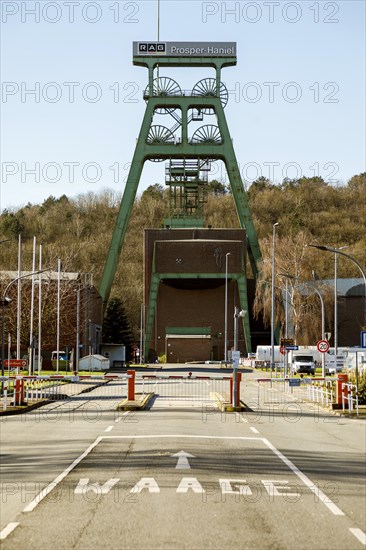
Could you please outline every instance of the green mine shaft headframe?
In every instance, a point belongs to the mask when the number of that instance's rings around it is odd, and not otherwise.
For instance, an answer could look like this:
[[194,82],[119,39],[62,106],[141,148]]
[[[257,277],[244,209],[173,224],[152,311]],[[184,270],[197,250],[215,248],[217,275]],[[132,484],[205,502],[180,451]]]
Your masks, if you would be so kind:
[[[224,111],[228,98],[228,92],[221,80],[222,68],[236,65],[236,43],[180,42],[133,42],[133,64],[148,68],[148,84],[143,96],[147,104],[118,215],[101,281],[100,292],[105,307],[108,301],[145,160],[158,161],[168,160],[171,166],[167,180],[171,191],[180,193],[183,212],[178,220],[171,212],[171,218],[175,227],[186,227],[199,218],[199,189],[202,185],[199,168],[195,177],[187,168],[194,161],[201,167],[217,160],[223,161],[227,171],[240,225],[246,231],[248,253],[254,278],[257,274],[257,264],[261,257],[259,246],[236,158]],[[215,78],[203,78],[189,91],[183,91],[173,79],[159,75],[163,67],[212,67],[215,71]],[[148,307],[146,327],[146,343],[149,344],[157,295],[153,293]],[[245,315],[243,323],[246,342],[250,342],[249,318]],[[189,123],[195,127],[206,117],[210,118],[210,124],[203,124],[189,134]],[[160,124],[163,114],[165,120],[173,121],[170,127]],[[177,166],[181,169],[178,183],[174,182]],[[196,198],[195,208],[188,211],[189,201],[191,201]],[[182,195],[191,197],[187,202]]]

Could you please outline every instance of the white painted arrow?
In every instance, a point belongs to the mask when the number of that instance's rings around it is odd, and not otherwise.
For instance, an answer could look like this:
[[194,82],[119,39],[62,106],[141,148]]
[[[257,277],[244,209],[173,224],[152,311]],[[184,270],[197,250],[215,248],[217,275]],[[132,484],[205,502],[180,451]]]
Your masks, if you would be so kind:
[[179,452],[171,456],[176,457],[178,457],[178,461],[175,468],[178,469],[189,469],[191,468],[189,462],[188,463],[188,458],[194,458],[194,456],[182,450],[182,451]]

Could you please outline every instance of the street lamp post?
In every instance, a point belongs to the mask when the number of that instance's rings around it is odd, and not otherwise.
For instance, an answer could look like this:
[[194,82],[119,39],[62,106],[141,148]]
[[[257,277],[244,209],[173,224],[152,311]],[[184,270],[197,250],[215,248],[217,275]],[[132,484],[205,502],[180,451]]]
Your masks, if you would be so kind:
[[[334,349],[335,359],[336,361],[338,350],[338,306],[337,299],[338,295],[337,286],[337,262],[338,256],[336,252],[334,255]],[[345,246],[337,248],[338,251],[348,247],[349,246]]]
[[[247,312],[244,310],[239,311],[239,307],[235,306],[234,311],[234,351],[238,351],[238,321],[239,317],[243,318]],[[238,360],[235,358],[233,361],[233,378],[234,382],[233,395],[233,406],[237,406],[238,385],[237,374]]]
[[227,364],[227,359],[228,337],[228,257],[230,256],[230,252],[228,252],[227,254],[226,252],[225,271],[225,324],[224,345],[224,360],[226,366]]
[[271,284],[272,282],[271,289],[271,349],[270,372],[270,376],[272,379],[272,372],[275,364],[274,357],[274,335],[275,313],[275,249],[276,231],[276,227],[280,224],[277,222],[273,224],[272,243],[272,277]]
[[144,362],[144,355],[145,357],[144,348],[144,326],[145,308],[145,304],[143,303],[141,304],[140,315],[140,361],[142,365]]
[[359,263],[355,258],[344,252],[340,249],[322,245],[304,245],[307,247],[315,248],[320,250],[332,252],[333,253],[342,255],[350,259],[357,266],[361,273],[363,278],[365,289],[365,293],[364,316],[364,323],[366,323],[366,275],[363,269]]
[[80,285],[78,285],[78,287],[76,291],[77,295],[77,299],[76,320],[76,343],[75,370],[76,374],[78,374],[79,370],[80,348],[80,304],[81,294]]

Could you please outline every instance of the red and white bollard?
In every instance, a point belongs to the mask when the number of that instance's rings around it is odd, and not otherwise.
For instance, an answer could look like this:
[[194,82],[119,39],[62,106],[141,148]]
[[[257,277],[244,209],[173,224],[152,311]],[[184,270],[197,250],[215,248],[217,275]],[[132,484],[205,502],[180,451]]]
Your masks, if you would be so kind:
[[340,373],[337,375],[336,388],[336,402],[337,406],[342,407],[342,384],[347,383],[348,383],[348,374]]
[[234,407],[239,407],[240,405],[240,385],[242,377],[242,373],[240,372],[236,372],[236,401],[234,404],[234,374],[233,372],[233,376],[230,380],[230,401]]
[[23,404],[24,400],[24,382],[23,378],[16,378],[15,382],[14,395],[14,406]]
[[129,375],[128,382],[128,400],[130,401],[134,401],[135,399],[135,371],[133,370],[128,370],[127,373],[128,377]]

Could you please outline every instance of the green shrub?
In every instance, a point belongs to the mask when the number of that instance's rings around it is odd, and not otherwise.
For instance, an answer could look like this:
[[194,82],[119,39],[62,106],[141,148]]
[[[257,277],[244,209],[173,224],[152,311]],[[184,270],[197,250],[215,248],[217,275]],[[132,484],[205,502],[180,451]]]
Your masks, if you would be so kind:
[[[364,369],[363,371],[359,371],[358,376],[358,394],[359,404],[366,404],[366,372]],[[356,369],[351,369],[349,372],[349,380],[352,384],[356,384],[357,383],[356,376]]]

